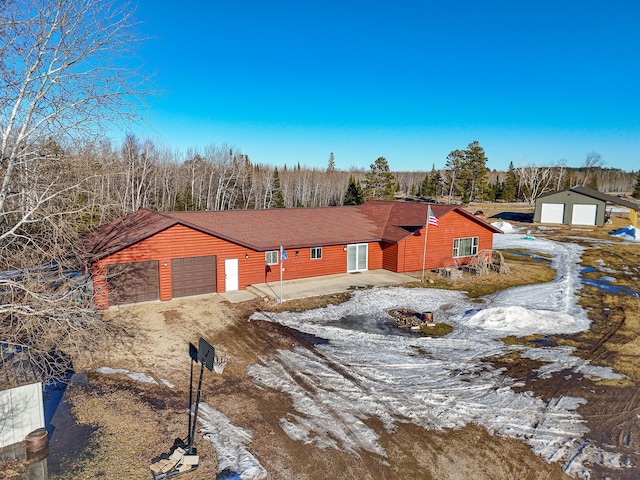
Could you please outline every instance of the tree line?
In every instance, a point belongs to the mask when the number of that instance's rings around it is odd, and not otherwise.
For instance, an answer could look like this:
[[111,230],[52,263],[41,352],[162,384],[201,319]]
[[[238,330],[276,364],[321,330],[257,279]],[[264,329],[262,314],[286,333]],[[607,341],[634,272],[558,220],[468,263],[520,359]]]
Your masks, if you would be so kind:
[[24,227],[38,217],[34,212],[67,213],[76,217],[76,229],[83,231],[141,208],[166,211],[290,208],[318,207],[359,204],[370,199],[412,198],[449,203],[467,204],[472,201],[533,202],[542,194],[580,184],[606,192],[632,192],[637,180],[637,174],[600,166],[572,168],[561,165],[542,167],[510,164],[507,171],[488,170],[485,151],[476,140],[463,150],[454,150],[447,156],[444,167],[437,170],[433,164],[431,171],[393,172],[386,158],[380,156],[367,169],[340,170],[336,168],[334,155],[330,153],[326,168],[311,168],[298,164],[277,166],[255,163],[240,150],[225,144],[208,146],[202,150],[192,149],[183,154],[150,140],[142,140],[129,133],[119,144],[104,138],[99,141],[62,144],[49,137],[41,144],[30,161],[20,166],[18,175],[11,176],[1,222],[14,227]]

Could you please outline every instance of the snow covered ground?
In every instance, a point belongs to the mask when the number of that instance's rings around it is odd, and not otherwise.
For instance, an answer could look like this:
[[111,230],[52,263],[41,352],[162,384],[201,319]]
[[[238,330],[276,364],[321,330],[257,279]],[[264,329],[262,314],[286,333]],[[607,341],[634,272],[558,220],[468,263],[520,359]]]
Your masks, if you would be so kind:
[[[570,368],[574,375],[595,378],[618,378],[610,369],[594,366],[573,355],[571,347],[541,347],[507,346],[500,339],[507,335],[570,333],[588,329],[589,320],[577,301],[576,292],[580,286],[580,245],[540,239],[526,240],[525,235],[502,225],[505,235],[495,235],[494,248],[526,248],[553,256],[552,265],[557,271],[556,280],[545,284],[517,287],[488,296],[483,304],[474,303],[460,292],[433,289],[379,288],[355,292],[351,300],[343,304],[307,312],[272,314],[257,313],[251,318],[278,322],[328,341],[318,345],[315,352],[303,348],[277,351],[248,368],[248,372],[258,385],[282,391],[291,396],[295,410],[280,420],[281,427],[291,438],[323,448],[335,448],[354,454],[365,451],[379,455],[382,462],[387,454],[378,442],[378,434],[363,421],[376,417],[391,433],[400,422],[409,421],[426,429],[460,428],[471,422],[482,426],[492,433],[522,440],[547,461],[561,463],[568,474],[589,479],[586,460],[621,468],[621,456],[582,439],[588,428],[576,409],[585,399],[572,397],[557,397],[545,402],[529,391],[517,392],[513,388],[522,386],[482,359],[518,350],[521,356],[549,362],[537,372],[541,377]],[[441,338],[414,336],[390,327],[396,324],[387,312],[398,307],[434,312],[435,319],[453,325],[453,333]],[[258,478],[247,471],[243,479]]]

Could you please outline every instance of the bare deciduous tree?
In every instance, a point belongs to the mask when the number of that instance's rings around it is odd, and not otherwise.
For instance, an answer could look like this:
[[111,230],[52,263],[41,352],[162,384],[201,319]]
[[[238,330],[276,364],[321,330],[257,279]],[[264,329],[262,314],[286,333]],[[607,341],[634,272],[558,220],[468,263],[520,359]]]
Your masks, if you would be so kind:
[[518,169],[518,174],[521,184],[521,192],[525,201],[532,205],[539,196],[547,191],[553,179],[553,172],[552,168],[546,167],[538,167],[535,165],[529,165],[523,164]]
[[602,167],[605,163],[601,156],[598,152],[592,151],[586,155],[584,163],[582,168],[584,169],[585,175],[583,179],[583,186],[585,186],[589,180],[593,181],[592,175],[594,170]]
[[37,366],[38,375],[44,379],[52,378],[64,371],[65,366],[56,360],[65,357],[58,351],[80,345],[87,338],[85,333],[98,323],[76,296],[77,287],[71,284],[68,270],[76,266],[71,250],[77,226],[66,223],[69,217],[77,218],[86,206],[83,187],[86,177],[73,174],[74,164],[64,146],[96,133],[102,125],[132,115],[131,101],[136,97],[136,71],[120,61],[137,38],[130,8],[111,0],[6,0],[0,10],[0,260],[0,338],[17,352],[30,356],[30,364]]

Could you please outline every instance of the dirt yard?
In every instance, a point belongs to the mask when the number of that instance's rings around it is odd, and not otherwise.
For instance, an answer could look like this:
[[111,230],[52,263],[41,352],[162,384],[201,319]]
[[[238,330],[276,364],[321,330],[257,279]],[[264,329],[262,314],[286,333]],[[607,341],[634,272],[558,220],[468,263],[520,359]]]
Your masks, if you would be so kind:
[[[91,457],[77,459],[60,478],[144,478],[154,457],[168,450],[175,438],[186,436],[188,418],[186,413],[190,372],[189,343],[195,343],[202,336],[218,349],[217,354],[229,357],[229,363],[221,376],[206,371],[203,400],[229,417],[233,423],[252,432],[253,438],[250,449],[273,479],[380,478],[462,479],[473,478],[494,479],[498,478],[555,479],[565,478],[557,465],[548,464],[520,442],[493,437],[480,427],[470,425],[463,429],[445,432],[426,431],[411,424],[401,424],[394,434],[386,433],[381,425],[372,425],[380,434],[380,443],[389,454],[386,459],[365,452],[358,457],[330,449],[323,450],[291,440],[279,427],[279,419],[291,410],[290,399],[285,394],[256,388],[245,373],[246,367],[278,349],[298,347],[314,348],[311,340],[276,324],[247,320],[249,314],[265,305],[260,301],[237,305],[226,303],[218,297],[202,297],[168,302],[134,306],[111,311],[107,315],[120,333],[105,341],[105,347],[87,354],[77,364],[90,371],[101,366],[126,369],[170,381],[174,386],[147,384],[132,380],[122,374],[90,374],[90,387],[73,389],[71,396],[79,422],[86,422],[98,426],[90,445]],[[216,477],[217,455],[207,440],[198,437],[196,445],[201,456],[201,467],[188,478],[209,479]],[[315,299],[324,304],[328,299]]]
[[[261,300],[232,305],[216,295],[193,298],[117,308],[104,314],[114,329],[98,346],[74,359],[76,371],[88,371],[89,386],[69,388],[68,395],[78,422],[95,426],[84,454],[64,461],[49,477],[69,479],[106,479],[151,478],[149,464],[161,454],[168,452],[176,438],[187,438],[187,413],[190,377],[189,343],[196,345],[200,337],[206,338],[229,362],[222,376],[205,371],[202,400],[229,417],[231,423],[252,432],[249,448],[267,471],[270,479],[322,480],[329,478],[372,479],[567,479],[557,464],[547,463],[522,442],[492,436],[482,428],[472,425],[453,431],[428,431],[411,424],[401,424],[390,434],[375,419],[367,422],[380,435],[379,442],[388,454],[386,459],[365,451],[356,456],[333,449],[322,449],[288,438],[278,421],[292,411],[290,398],[282,393],[256,387],[246,373],[247,366],[257,363],[278,349],[315,348],[310,338],[276,324],[247,320],[253,311],[270,308]],[[623,432],[639,431],[640,406],[637,333],[640,328],[638,299],[622,299],[588,290],[584,300],[594,322],[590,332],[557,340],[577,346],[582,355],[604,365],[612,365],[629,376],[628,382],[589,384],[569,381],[560,376],[525,386],[545,398],[559,394],[585,397],[589,402],[579,409],[594,436],[626,449],[639,466],[640,437],[626,437]],[[197,434],[196,443],[201,460],[199,469],[185,478],[215,479],[218,459],[211,443]],[[535,366],[529,359],[493,359],[494,363],[507,369],[509,375],[525,380]],[[151,375],[159,383],[143,383],[121,374],[97,374],[94,369],[105,366]],[[342,301],[343,294],[283,304],[286,309],[302,309]],[[636,479],[637,470],[598,471],[595,478]],[[623,249],[618,252],[622,262],[637,259],[637,250]],[[487,217],[501,214],[487,206],[472,206],[484,210]],[[540,267],[536,281],[546,281],[545,267]],[[558,231],[552,234],[559,238],[572,232]],[[602,254],[592,249],[592,262]],[[462,288],[451,283],[447,288]]]

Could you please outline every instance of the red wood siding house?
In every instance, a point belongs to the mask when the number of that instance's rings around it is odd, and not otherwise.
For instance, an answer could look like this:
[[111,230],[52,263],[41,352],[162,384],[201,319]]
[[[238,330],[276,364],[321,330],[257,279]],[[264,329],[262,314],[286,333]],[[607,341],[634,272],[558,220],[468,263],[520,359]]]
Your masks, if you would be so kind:
[[95,306],[101,310],[115,304],[152,300],[168,300],[174,297],[245,289],[251,284],[280,281],[280,246],[289,256],[283,263],[283,278],[287,280],[381,268],[396,272],[408,272],[453,265],[467,262],[480,250],[492,248],[493,234],[502,231],[458,207],[434,204],[430,206],[440,225],[425,228],[428,204],[385,201],[371,201],[359,206],[285,209],[158,213],[143,209],[94,230],[84,238],[85,263],[93,278]]

